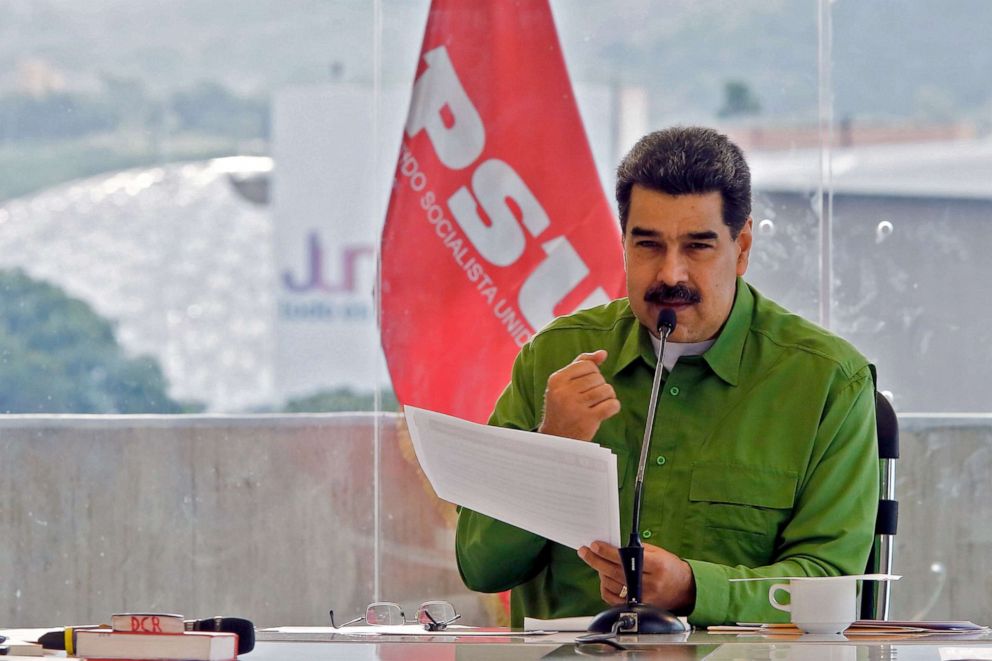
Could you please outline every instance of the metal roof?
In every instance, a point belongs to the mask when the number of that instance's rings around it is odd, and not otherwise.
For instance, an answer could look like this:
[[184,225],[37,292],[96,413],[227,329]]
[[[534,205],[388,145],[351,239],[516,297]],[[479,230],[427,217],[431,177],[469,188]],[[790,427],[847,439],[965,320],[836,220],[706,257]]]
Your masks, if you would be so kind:
[[[833,192],[837,194],[858,194],[882,196],[992,199],[992,137],[978,140],[868,145],[832,149],[829,153]],[[770,192],[809,192],[817,190],[821,174],[821,151],[817,149],[804,149],[785,152],[749,152],[747,156],[752,172],[752,183],[755,190]]]

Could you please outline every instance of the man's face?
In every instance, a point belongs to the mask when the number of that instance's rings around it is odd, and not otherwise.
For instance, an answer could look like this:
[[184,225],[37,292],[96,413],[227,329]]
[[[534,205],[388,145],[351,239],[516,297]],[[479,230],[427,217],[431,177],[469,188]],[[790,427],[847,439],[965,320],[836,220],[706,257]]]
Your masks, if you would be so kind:
[[672,308],[677,314],[676,329],[669,339],[678,342],[700,342],[716,337],[728,317],[734,300],[737,276],[745,274],[752,238],[750,218],[735,239],[731,237],[730,228],[723,222],[720,192],[674,196],[635,185],[632,190],[624,239],[627,291],[631,307],[638,320],[655,335],[659,311],[664,307]]

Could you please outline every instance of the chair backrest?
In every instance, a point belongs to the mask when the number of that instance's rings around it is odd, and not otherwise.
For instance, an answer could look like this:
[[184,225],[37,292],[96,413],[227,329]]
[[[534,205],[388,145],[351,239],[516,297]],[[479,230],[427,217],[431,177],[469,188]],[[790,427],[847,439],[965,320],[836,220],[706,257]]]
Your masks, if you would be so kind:
[[[866,573],[892,573],[894,537],[897,531],[898,515],[898,502],[895,498],[895,461],[899,456],[899,441],[898,420],[892,405],[883,394],[876,392],[876,421],[880,468],[880,495],[875,528],[875,538],[867,564]],[[887,620],[889,616],[890,583],[886,582],[865,582],[862,588],[861,619],[876,619]]]

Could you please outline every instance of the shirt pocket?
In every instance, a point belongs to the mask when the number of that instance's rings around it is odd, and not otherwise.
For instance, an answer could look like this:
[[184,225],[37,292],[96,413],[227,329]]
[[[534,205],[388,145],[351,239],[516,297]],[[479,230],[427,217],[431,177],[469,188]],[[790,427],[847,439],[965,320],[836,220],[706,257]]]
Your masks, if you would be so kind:
[[799,474],[794,471],[729,463],[701,463],[693,465],[689,491],[689,529],[698,531],[696,559],[726,564],[764,565],[773,561],[776,541],[790,516],[794,503]]

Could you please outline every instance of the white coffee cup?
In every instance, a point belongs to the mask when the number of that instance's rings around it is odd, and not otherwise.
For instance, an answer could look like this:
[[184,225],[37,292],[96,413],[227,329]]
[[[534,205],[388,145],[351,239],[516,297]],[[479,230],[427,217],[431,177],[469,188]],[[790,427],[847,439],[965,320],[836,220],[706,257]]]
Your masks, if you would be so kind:
[[[790,613],[791,622],[804,632],[820,634],[834,634],[844,632],[857,618],[856,579],[844,576],[832,577],[793,578],[787,583],[778,583],[771,586],[768,595],[769,603],[776,608]],[[783,604],[776,599],[776,593],[782,591],[790,593],[790,604]]]

